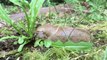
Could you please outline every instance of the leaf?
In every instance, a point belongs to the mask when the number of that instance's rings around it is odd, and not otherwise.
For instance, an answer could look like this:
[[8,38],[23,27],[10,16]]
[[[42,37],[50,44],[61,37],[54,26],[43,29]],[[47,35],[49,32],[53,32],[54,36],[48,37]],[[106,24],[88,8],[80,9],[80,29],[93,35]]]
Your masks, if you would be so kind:
[[91,0],[86,0],[86,2],[89,2]]
[[28,43],[28,41],[25,41],[24,43],[19,46],[18,51],[19,52],[21,52],[24,46],[24,45]]
[[65,2],[70,3],[78,3],[80,1],[76,0],[65,0]]
[[18,51],[19,52],[21,52],[25,44],[23,44],[19,46]]
[[44,43],[45,47],[49,48],[52,44],[51,40],[45,40]]
[[66,46],[63,48],[70,48],[72,50],[84,50],[91,49],[93,44],[88,42],[81,42],[77,43],[69,42],[63,45]]
[[16,41],[12,43],[15,45],[19,43]]
[[41,9],[43,2],[46,0],[31,0],[30,7],[30,11],[29,9],[30,14],[29,25],[29,31],[35,30],[34,29],[36,18],[37,17],[39,10],[40,12],[40,7]]
[[6,23],[10,25],[17,31],[21,34],[20,29],[22,28],[18,27],[18,25],[14,23],[12,19],[7,15],[9,14],[6,14],[6,13],[0,3],[0,19],[1,19],[6,22]]
[[8,0],[11,2],[15,4],[16,5],[21,6],[20,0]]
[[104,56],[103,60],[107,60],[107,46],[104,52]]
[[34,47],[40,46],[39,45],[41,40],[40,39],[36,41],[35,40]]
[[30,6],[27,0],[21,0],[21,2],[23,5],[23,7],[28,8],[30,8]]
[[58,42],[54,42],[52,46],[55,47],[64,48],[68,50],[85,50],[89,49],[87,50],[91,49],[93,44],[88,42],[81,42],[75,43],[71,41],[66,41],[68,42],[63,43],[60,41],[56,41]]
[[1,19],[7,23],[7,24],[12,25],[13,25],[13,22],[6,13],[0,3],[0,19]]
[[39,46],[42,47],[43,45],[43,41],[40,41],[40,42]]
[[68,41],[63,44],[65,45],[72,45],[74,43],[72,41],[68,40]]
[[57,47],[63,46],[63,43],[59,40],[55,41],[57,42],[52,42],[52,46]]
[[19,37],[18,43],[21,44],[24,42],[24,38],[23,37]]
[[0,38],[0,41],[3,41],[9,39],[18,39],[20,37],[16,36],[8,36]]

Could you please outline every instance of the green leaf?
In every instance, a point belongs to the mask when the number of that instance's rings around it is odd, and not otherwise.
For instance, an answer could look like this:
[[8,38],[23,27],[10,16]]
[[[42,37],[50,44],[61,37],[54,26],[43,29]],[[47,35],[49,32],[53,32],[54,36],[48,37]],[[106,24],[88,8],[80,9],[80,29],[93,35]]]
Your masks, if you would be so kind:
[[78,3],[80,1],[76,0],[65,0],[65,2],[70,3]]
[[19,43],[16,41],[12,43],[15,45]]
[[1,5],[0,3],[0,19],[1,19],[6,22],[6,23],[10,25],[17,31],[21,34],[20,29],[22,28],[18,27],[18,25],[14,23],[12,19],[8,16]]
[[36,17],[39,11],[42,6],[42,5],[45,0],[32,0],[30,4],[30,9],[31,7],[30,11],[33,18]]
[[39,45],[41,40],[37,40],[36,42],[35,40],[34,47],[40,46]]
[[52,41],[50,40],[45,40],[44,42],[44,46],[48,48],[52,45]]
[[21,37],[19,37],[18,43],[21,44],[23,43],[25,38]]
[[39,46],[42,47],[43,47],[43,41],[40,41],[40,42]]
[[8,0],[11,2],[15,4],[16,5],[21,6],[20,0]]
[[86,2],[89,2],[91,0],[86,0]]
[[19,46],[18,51],[19,52],[21,52],[25,44],[23,44]]
[[39,13],[41,6],[42,8],[42,5],[45,0],[31,0],[30,7],[30,11],[29,9],[30,15],[29,19],[30,17],[29,21],[29,32],[32,33],[30,32],[34,30],[34,29],[36,18],[38,14],[38,11]]
[[51,45],[54,47],[64,48],[68,50],[87,50],[91,49],[93,44],[88,42],[81,42],[75,43],[71,41],[66,41],[68,42],[62,43],[60,40],[55,42]]
[[65,47],[63,48],[67,48],[65,49],[70,48],[72,50],[84,50],[91,49],[93,44],[88,42],[80,42],[78,43],[68,42],[64,44]]
[[30,8],[30,6],[27,0],[22,0],[21,2],[23,5],[23,7],[28,8]]
[[104,52],[104,56],[103,60],[107,60],[107,46]]
[[63,46],[63,43],[59,40],[55,41],[57,42],[52,42],[52,46],[57,47]]
[[0,41],[3,41],[9,39],[14,39],[12,40],[17,39],[20,37],[16,36],[8,36],[0,38]]
[[73,42],[69,40],[63,44],[66,45],[71,45],[75,42]]
[[6,13],[0,3],[0,19],[4,20],[4,21],[10,25],[13,25],[13,22]]
[[29,42],[27,41],[24,42],[24,43],[19,46],[18,51],[19,52],[21,52],[24,46],[25,45]]

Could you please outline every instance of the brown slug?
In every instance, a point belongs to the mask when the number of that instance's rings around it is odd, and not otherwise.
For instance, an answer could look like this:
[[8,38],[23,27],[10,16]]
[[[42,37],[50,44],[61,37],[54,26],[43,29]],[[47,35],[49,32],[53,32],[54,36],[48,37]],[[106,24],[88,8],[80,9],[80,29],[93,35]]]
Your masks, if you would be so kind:
[[41,25],[43,26],[38,27],[36,33],[37,31],[37,36],[40,38],[45,39],[49,39],[53,41],[61,40],[63,42],[67,42],[65,41],[70,40],[74,42],[85,41],[87,42],[91,40],[91,37],[89,33],[84,30],[70,27],[62,27],[56,26],[49,24],[44,24],[46,25]]

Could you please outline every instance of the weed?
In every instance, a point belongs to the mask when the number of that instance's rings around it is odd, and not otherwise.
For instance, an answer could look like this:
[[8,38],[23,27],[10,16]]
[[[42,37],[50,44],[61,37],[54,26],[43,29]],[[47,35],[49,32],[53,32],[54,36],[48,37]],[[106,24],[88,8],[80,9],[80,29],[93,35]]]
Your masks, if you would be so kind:
[[[35,27],[36,23],[35,25],[37,15],[40,9],[41,8],[44,1],[45,0],[33,0],[29,3],[28,1],[24,0],[19,0],[21,1],[17,0],[9,0],[12,2],[22,8],[22,9],[25,14],[27,25],[24,25],[24,23],[20,24],[21,23],[14,23],[14,21],[10,18],[9,17],[5,12],[1,5],[0,6],[0,18],[5,21],[5,22],[13,27],[20,35],[21,36],[12,36],[2,37],[0,40],[1,41],[5,40],[9,38],[14,38],[18,39],[18,42],[20,45],[18,49],[18,51],[21,51],[24,45],[31,41],[31,39],[33,36],[35,32],[33,31],[35,31]],[[29,13],[27,13],[26,9],[29,9]],[[23,32],[24,30],[25,34]]]

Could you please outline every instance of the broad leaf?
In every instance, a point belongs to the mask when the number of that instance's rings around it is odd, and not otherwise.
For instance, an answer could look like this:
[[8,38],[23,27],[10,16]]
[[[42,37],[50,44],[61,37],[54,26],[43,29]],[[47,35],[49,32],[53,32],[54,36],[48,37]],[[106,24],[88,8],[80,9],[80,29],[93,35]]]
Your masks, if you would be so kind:
[[66,41],[68,42],[62,43],[61,41],[57,41],[55,42],[51,45],[55,47],[64,48],[70,50],[84,50],[91,49],[93,44],[88,42],[81,42],[75,43],[71,41]]
[[21,52],[25,44],[23,44],[19,46],[18,51],[19,52]]
[[43,41],[40,41],[39,46],[42,47],[43,47],[44,44]]
[[18,43],[21,44],[24,42],[25,37],[23,36],[21,37],[19,37]]
[[52,46],[56,47],[60,47],[64,45],[63,44],[60,40],[56,40],[58,41],[52,43]]
[[41,40],[37,40],[36,42],[35,40],[34,47],[40,46],[39,45]]
[[18,51],[19,52],[21,52],[24,46],[25,45],[29,42],[27,41],[24,42],[24,43],[19,46]]
[[44,46],[48,48],[52,45],[52,41],[50,40],[45,40],[44,42]]
[[82,42],[76,43],[70,42],[72,43],[69,42],[64,44],[65,47],[63,48],[70,48],[72,50],[84,50],[91,49],[93,44],[88,42]]

